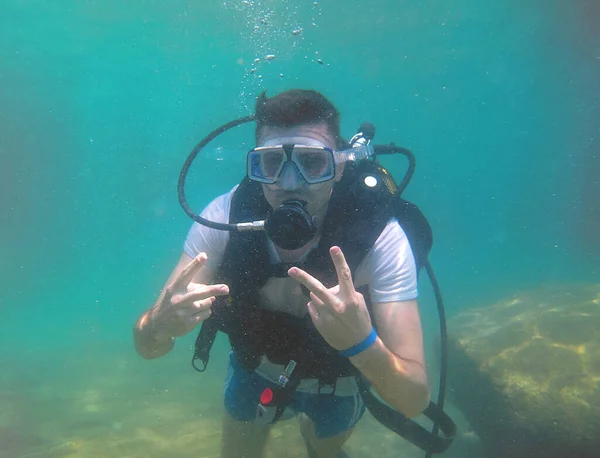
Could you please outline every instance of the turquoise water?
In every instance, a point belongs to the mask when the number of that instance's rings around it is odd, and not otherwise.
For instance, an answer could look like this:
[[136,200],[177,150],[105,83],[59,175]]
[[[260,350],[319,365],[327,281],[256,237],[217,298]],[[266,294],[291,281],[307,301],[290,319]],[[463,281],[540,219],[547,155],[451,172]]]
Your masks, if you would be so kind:
[[[154,362],[141,361],[134,353],[130,331],[139,314],[152,303],[178,258],[190,222],[177,204],[176,183],[180,167],[191,148],[209,131],[230,120],[251,113],[254,97],[265,88],[272,94],[294,87],[322,90],[342,111],[342,133],[349,138],[363,120],[377,125],[377,143],[393,142],[411,149],[417,156],[417,172],[404,197],[420,205],[433,227],[436,242],[431,256],[451,315],[542,284],[598,281],[600,253],[600,158],[598,154],[600,107],[600,38],[596,26],[600,10],[594,0],[562,1],[325,1],[170,2],[64,1],[60,2],[3,0],[0,5],[0,154],[2,170],[0,201],[5,218],[0,230],[1,268],[0,331],[0,444],[0,456],[216,456],[224,363],[214,356],[210,374],[199,376],[188,366],[193,335],[180,340],[173,354]],[[244,164],[232,155],[215,175],[196,165],[193,202],[199,209],[242,177]],[[398,456],[382,428],[369,424],[352,444],[355,456],[368,456],[375,446],[381,456]],[[429,351],[438,325],[434,305],[426,282],[422,288],[421,308]],[[282,435],[273,456],[302,456],[296,437],[289,445]],[[249,129],[223,139],[232,150],[252,144]],[[385,163],[398,178],[405,164],[395,158]],[[255,73],[250,73],[255,58],[261,58]]]

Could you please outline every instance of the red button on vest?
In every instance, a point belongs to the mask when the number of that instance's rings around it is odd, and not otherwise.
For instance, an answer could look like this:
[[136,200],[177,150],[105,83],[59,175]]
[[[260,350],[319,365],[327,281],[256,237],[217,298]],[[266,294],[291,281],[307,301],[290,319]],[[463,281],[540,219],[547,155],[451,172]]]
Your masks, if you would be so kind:
[[267,405],[271,403],[273,399],[273,393],[271,389],[270,388],[266,388],[262,393],[260,397],[260,401],[262,405]]

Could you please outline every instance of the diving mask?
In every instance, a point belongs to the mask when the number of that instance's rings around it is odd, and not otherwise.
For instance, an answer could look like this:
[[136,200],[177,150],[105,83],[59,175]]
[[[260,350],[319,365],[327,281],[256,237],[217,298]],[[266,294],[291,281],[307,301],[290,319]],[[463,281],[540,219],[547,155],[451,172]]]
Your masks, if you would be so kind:
[[286,163],[293,162],[306,182],[310,184],[320,183],[334,178],[336,171],[336,164],[346,161],[365,158],[373,154],[372,147],[365,146],[344,151],[334,151],[328,147],[288,144],[282,145],[257,147],[248,152],[247,159],[247,173],[250,180],[273,185],[279,178]]

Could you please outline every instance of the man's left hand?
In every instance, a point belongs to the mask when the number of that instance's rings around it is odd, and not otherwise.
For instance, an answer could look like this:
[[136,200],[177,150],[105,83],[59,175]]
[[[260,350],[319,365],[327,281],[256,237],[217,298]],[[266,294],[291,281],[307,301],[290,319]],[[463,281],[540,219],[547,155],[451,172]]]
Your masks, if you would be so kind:
[[372,329],[371,319],[362,294],[355,290],[350,269],[340,248],[335,246],[329,250],[338,276],[338,286],[331,288],[326,288],[320,281],[301,269],[295,267],[289,268],[288,275],[301,283],[310,290],[310,302],[306,305],[314,325],[327,342],[334,348],[338,350],[345,350],[363,341],[370,333]]

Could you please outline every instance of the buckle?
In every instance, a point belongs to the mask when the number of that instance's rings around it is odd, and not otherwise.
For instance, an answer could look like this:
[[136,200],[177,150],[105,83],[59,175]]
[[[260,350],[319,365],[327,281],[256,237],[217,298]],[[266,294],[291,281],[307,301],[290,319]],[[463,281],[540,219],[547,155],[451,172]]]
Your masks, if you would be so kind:
[[275,394],[270,388],[266,388],[262,393],[258,404],[257,405],[255,417],[255,423],[259,425],[264,426],[275,423],[282,412],[282,406],[279,404],[281,395],[277,396]]
[[336,390],[337,383],[337,379],[334,379],[332,383],[328,382],[325,382],[320,379],[319,380],[318,394],[320,395],[327,396],[332,396],[335,394]]

